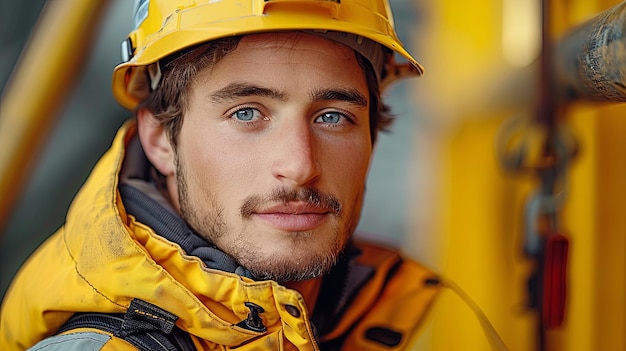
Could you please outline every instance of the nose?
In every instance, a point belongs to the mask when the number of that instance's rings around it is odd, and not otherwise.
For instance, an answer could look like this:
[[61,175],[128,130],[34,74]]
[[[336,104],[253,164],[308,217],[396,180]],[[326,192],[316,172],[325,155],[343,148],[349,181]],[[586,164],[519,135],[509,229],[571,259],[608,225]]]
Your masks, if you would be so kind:
[[280,128],[279,132],[275,134],[274,147],[275,156],[274,157],[271,170],[274,177],[284,183],[291,183],[291,185],[300,186],[312,183],[320,176],[321,170],[321,166],[316,157],[316,139],[306,122],[299,121],[294,123],[288,123]]

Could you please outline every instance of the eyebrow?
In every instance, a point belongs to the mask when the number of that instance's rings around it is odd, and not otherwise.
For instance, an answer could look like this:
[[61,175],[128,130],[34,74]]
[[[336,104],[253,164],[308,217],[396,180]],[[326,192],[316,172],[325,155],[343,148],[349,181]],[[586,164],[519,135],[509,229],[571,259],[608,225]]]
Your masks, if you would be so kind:
[[[287,101],[288,93],[274,89],[261,87],[253,84],[242,82],[233,82],[220,89],[212,92],[209,96],[213,103],[218,103],[232,100],[237,97],[256,96],[266,97],[281,101]],[[368,103],[367,98],[360,92],[353,88],[331,88],[329,89],[319,89],[315,90],[310,93],[310,98],[312,102],[331,101],[344,101],[354,105],[359,108],[367,109]]]
[[362,93],[355,89],[351,88],[334,88],[332,89],[322,89],[313,91],[310,95],[313,102],[324,101],[344,101],[354,105],[359,108],[365,109],[368,105],[368,100]]
[[260,87],[252,84],[239,82],[234,82],[216,91],[212,92],[209,96],[214,103],[217,103],[231,100],[238,97],[255,96],[269,97],[270,98],[282,101],[286,101],[287,94],[283,92],[273,89]]

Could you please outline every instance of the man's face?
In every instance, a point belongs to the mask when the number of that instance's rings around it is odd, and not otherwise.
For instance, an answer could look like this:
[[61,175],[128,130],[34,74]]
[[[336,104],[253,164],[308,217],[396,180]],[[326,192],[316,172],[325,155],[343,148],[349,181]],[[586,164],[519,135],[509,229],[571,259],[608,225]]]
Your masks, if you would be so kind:
[[188,105],[178,139],[176,154],[176,179],[179,208],[187,222],[199,233],[251,271],[257,277],[284,281],[308,279],[324,274],[334,263],[357,225],[362,205],[366,177],[372,152],[369,118],[369,96],[364,73],[351,49],[317,36],[301,33],[250,35],[243,37],[234,51],[228,54],[215,65],[200,72],[191,84]]

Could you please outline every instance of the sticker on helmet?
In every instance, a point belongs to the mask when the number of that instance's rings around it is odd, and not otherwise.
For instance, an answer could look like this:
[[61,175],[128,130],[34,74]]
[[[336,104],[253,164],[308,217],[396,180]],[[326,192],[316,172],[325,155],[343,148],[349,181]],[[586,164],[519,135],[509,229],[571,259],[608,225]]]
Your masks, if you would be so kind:
[[149,0],[135,0],[135,4],[134,9],[133,16],[135,28],[136,29],[140,26],[143,21],[147,18],[148,14],[148,10]]

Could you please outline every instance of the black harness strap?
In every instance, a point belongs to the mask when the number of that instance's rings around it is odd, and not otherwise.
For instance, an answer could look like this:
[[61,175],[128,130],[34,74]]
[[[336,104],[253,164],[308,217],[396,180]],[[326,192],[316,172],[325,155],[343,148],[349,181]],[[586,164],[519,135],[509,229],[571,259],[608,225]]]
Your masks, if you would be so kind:
[[73,316],[58,330],[57,334],[81,328],[93,328],[107,332],[130,343],[138,349],[144,351],[162,350],[167,351],[191,351],[196,349],[188,333],[175,326],[178,317],[156,306],[138,299],[133,299],[126,313],[77,313]]

